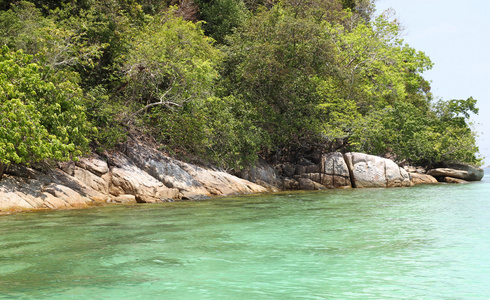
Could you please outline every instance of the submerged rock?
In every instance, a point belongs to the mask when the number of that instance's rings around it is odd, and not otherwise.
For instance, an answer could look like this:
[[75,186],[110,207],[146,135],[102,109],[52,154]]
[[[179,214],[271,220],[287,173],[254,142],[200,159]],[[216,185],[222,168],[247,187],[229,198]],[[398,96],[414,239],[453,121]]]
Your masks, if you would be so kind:
[[112,203],[127,203],[125,204],[137,203],[135,195],[124,194],[111,199],[107,202]]

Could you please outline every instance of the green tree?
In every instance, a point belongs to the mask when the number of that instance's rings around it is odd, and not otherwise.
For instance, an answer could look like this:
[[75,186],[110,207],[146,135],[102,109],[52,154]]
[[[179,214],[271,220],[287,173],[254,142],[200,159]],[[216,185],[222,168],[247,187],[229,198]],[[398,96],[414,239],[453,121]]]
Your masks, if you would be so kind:
[[11,163],[31,163],[47,159],[66,160],[81,155],[83,150],[87,150],[89,136],[93,129],[86,119],[85,110],[82,104],[82,92],[76,82],[76,74],[65,72],[53,73],[46,75],[46,70],[36,64],[31,62],[32,56],[24,54],[22,50],[11,52],[5,45],[0,52],[0,101],[1,105],[0,116],[0,163],[7,165]]
[[403,43],[398,24],[387,20],[384,16],[380,16],[368,24],[360,24],[352,30],[348,30],[341,24],[334,25],[329,28],[337,53],[339,68],[339,75],[344,80],[346,97],[350,99],[355,99],[362,113],[366,114],[375,109],[382,109],[387,106],[392,105],[397,101],[408,101],[427,108],[431,98],[430,89],[421,74],[432,67],[430,59],[422,52],[416,50]]
[[263,128],[269,134],[272,148],[263,149],[271,154],[281,153],[286,154],[305,150],[313,144],[321,144],[322,119],[317,106],[330,99],[324,97],[326,93],[318,85],[327,80],[329,85],[337,82],[328,80],[335,72],[336,60],[333,50],[334,45],[329,38],[322,23],[308,18],[298,17],[295,12],[276,5],[272,10],[258,12],[245,26],[229,38],[229,46],[225,48],[227,55],[224,83],[230,94],[241,97],[252,105],[257,113],[256,126]]
[[203,21],[205,21],[204,25],[205,33],[215,39],[219,43],[223,43],[226,35],[231,34],[234,29],[243,25],[245,21],[249,18],[249,12],[242,0],[213,0],[211,1],[199,1],[200,7],[200,16]]
[[182,107],[185,102],[202,100],[211,95],[212,87],[218,76],[217,65],[221,58],[220,52],[212,46],[213,40],[204,35],[200,23],[194,23],[187,21],[175,15],[175,8],[156,17],[134,39],[131,49],[127,54],[124,70],[126,75],[127,85],[125,92],[125,98],[130,104],[135,105],[135,111],[130,115],[133,117],[150,109],[157,106],[169,108]]
[[395,106],[372,112],[358,122],[351,137],[352,146],[351,150],[360,151],[383,156],[387,154],[395,158],[398,162],[430,166],[451,162],[460,162],[480,165],[480,160],[475,156],[479,149],[476,145],[475,134],[471,129],[471,125],[468,121],[471,113],[477,113],[478,111],[475,106],[476,100],[470,98],[466,100],[439,101],[430,110],[405,102],[397,102]]

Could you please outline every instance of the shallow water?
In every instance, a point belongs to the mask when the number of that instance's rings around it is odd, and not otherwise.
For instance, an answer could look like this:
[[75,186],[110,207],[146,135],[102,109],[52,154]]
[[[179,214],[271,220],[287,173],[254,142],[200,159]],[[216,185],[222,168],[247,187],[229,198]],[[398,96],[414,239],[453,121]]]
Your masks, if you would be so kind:
[[391,299],[490,299],[490,179],[487,175],[483,182],[466,185],[438,185],[393,189],[338,190],[319,192],[303,192],[215,199],[210,201],[100,207],[86,210],[37,212],[0,217],[0,299]]

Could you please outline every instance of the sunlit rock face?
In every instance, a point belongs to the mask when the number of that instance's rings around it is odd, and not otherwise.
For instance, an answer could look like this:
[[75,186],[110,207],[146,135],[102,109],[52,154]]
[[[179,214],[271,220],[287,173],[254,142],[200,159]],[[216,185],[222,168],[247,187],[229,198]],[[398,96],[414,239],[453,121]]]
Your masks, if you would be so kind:
[[414,185],[427,184],[434,184],[438,183],[437,179],[434,177],[430,175],[426,174],[414,173],[410,173],[411,178],[412,182]]
[[59,168],[55,168],[42,172],[30,168],[19,166],[12,168],[12,174],[6,175],[0,182],[0,211],[12,211],[30,209],[80,208],[90,206],[101,202],[116,203],[154,203],[186,199],[195,200],[204,199],[214,196],[220,196],[268,192],[267,188],[221,171],[209,169],[185,163],[171,158],[149,146],[133,141],[127,145],[125,153],[115,151],[106,154],[105,158],[95,155],[81,159],[77,162],[60,163]]
[[409,174],[395,163],[388,159],[362,153],[348,153],[344,155],[347,164],[351,173],[351,179],[353,187],[360,188],[403,187],[407,187],[412,185]]
[[[258,170],[270,170],[270,172],[248,172],[246,179],[256,182],[266,179],[270,185],[278,182],[277,178],[280,178],[280,184],[275,185],[284,189],[319,190],[323,189],[352,188],[375,188],[398,187],[408,187],[412,185],[411,178],[408,172],[389,159],[362,153],[348,153],[344,155],[337,152],[333,152],[324,154],[315,162],[302,158],[296,165],[289,163],[278,164],[274,168],[261,165],[255,168]],[[275,173],[274,174],[274,170],[279,170]]]

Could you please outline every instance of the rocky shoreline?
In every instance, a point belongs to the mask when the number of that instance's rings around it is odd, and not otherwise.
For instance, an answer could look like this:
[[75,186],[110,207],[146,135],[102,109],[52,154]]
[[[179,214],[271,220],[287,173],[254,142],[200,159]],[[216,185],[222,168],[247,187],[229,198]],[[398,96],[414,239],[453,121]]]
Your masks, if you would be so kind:
[[392,161],[388,159],[361,153],[326,153],[314,161],[305,159],[296,164],[279,164],[271,167],[264,161],[259,161],[257,165],[234,175],[221,171],[197,166],[171,158],[144,142],[133,140],[126,144],[123,151],[114,151],[102,157],[97,155],[83,158],[76,162],[59,163],[57,168],[49,168],[44,172],[21,166],[10,166],[8,173],[0,182],[0,212],[12,212],[25,210],[82,208],[104,203],[154,203],[181,200],[199,200],[219,196],[272,192],[283,190],[320,190],[336,188],[375,188],[408,187],[419,184],[429,184],[441,182],[459,183],[481,180],[483,173],[483,169],[461,165],[454,165],[427,171],[408,167],[402,168]]
[[408,187],[421,184],[452,183],[467,183],[471,181],[480,181],[484,175],[483,169],[469,165],[461,164],[449,164],[441,167],[428,170],[421,167],[406,166],[402,168],[389,159],[362,153],[349,153],[343,154],[335,152],[325,154],[313,160],[304,159],[298,164],[281,164],[271,167],[264,161],[259,162],[257,166],[238,174],[238,176],[261,185],[277,187],[283,190],[318,190],[340,188],[379,188]]

